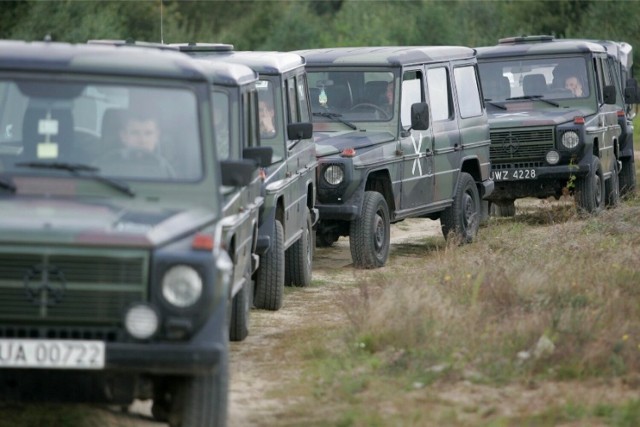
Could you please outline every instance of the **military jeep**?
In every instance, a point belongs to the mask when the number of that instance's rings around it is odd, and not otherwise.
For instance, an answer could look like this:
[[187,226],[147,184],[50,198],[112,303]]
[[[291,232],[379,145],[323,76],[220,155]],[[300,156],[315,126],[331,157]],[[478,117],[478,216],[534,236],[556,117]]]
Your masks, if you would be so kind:
[[[250,67],[260,75],[257,85],[260,120],[256,125],[260,131],[259,146],[273,148],[273,157],[269,165],[263,165],[264,177],[264,204],[259,216],[259,231],[257,250],[260,255],[260,264],[255,274],[254,306],[258,308],[276,310],[282,306],[284,285],[306,286],[311,282],[314,244],[313,228],[319,214],[314,206],[316,196],[315,170],[317,165],[314,150],[307,85],[304,62],[300,56],[291,53],[277,52],[235,52],[232,45],[196,43],[191,44],[178,44],[180,50],[194,57],[240,64]],[[265,125],[266,118],[270,120],[270,126]]]
[[390,240],[390,224],[412,217],[440,219],[445,237],[455,236],[462,242],[472,242],[478,230],[481,213],[481,199],[491,193],[493,185],[489,175],[489,130],[479,85],[474,50],[464,47],[359,47],[295,51],[306,59],[318,162],[318,206],[320,218],[316,231],[317,244],[321,246],[331,245],[341,236],[349,236],[351,255],[356,268],[374,268],[383,266],[388,259]]
[[526,197],[559,197],[567,192],[573,194],[578,208],[589,213],[600,212],[606,205],[615,206],[621,197],[619,180],[621,171],[625,188],[635,188],[633,165],[632,130],[625,109],[625,93],[629,104],[635,102],[635,90],[626,90],[622,78],[630,69],[628,65],[622,65],[616,55],[610,54],[602,43],[586,40],[563,40],[548,36],[502,38],[497,46],[477,48],[482,86],[491,128],[491,152],[492,176],[497,186],[490,198],[493,213],[502,216],[515,216],[514,200]]
[[0,197],[0,240],[0,400],[100,402],[127,406],[134,398],[154,399],[153,416],[181,426],[225,426],[227,412],[229,316],[233,294],[231,282],[233,264],[223,245],[222,186],[246,186],[257,172],[254,161],[228,160],[222,162],[223,175],[214,143],[211,89],[213,71],[182,54],[145,48],[4,41],[0,43]]

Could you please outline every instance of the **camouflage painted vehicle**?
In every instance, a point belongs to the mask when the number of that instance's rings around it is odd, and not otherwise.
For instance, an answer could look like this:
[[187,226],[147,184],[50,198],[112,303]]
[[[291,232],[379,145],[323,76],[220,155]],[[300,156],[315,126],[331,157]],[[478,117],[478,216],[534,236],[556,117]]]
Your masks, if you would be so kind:
[[[282,306],[285,285],[306,286],[311,282],[314,242],[313,227],[317,220],[317,210],[314,206],[316,195],[315,171],[317,164],[314,149],[304,62],[300,56],[291,53],[275,52],[235,52],[232,45],[218,44],[184,44],[179,46],[182,51],[194,57],[240,64],[250,67],[260,75],[257,87],[260,116],[260,146],[272,147],[273,151],[272,163],[264,167],[264,206],[261,211],[257,249],[260,256],[260,264],[255,275],[254,305],[258,308],[276,310]],[[272,119],[270,128],[264,128],[262,120],[267,117]]]
[[[271,164],[272,151],[271,147],[258,147],[259,139],[257,121],[257,94],[256,85],[258,78],[257,73],[245,66],[220,62],[210,62],[209,67],[215,70],[213,92],[215,133],[219,159],[253,159],[259,167]],[[248,335],[250,310],[253,304],[254,284],[251,278],[259,266],[259,257],[257,253],[259,210],[263,206],[262,177],[256,172],[250,185],[238,187],[224,186],[222,190],[225,200],[223,225],[226,232],[225,243],[235,265],[233,285],[234,295],[230,328],[230,337],[232,341],[241,341]]]
[[464,47],[361,47],[354,48],[317,49],[296,51],[306,59],[314,126],[314,134],[318,159],[318,206],[320,217],[315,234],[319,245],[330,246],[341,236],[349,236],[352,259],[357,268],[376,268],[385,265],[389,253],[390,224],[412,217],[440,219],[445,237],[455,234],[463,242],[472,242],[478,230],[481,213],[481,199],[491,193],[493,185],[489,175],[489,131],[485,109],[481,98],[474,50]]
[[493,214],[511,216],[515,214],[514,200],[526,197],[559,197],[568,190],[574,194],[579,208],[587,212],[598,212],[606,205],[615,206],[619,200],[619,175],[622,165],[625,169],[625,186],[632,185],[628,169],[633,166],[632,129],[625,114],[622,78],[624,73],[614,55],[608,54],[603,44],[585,40],[562,40],[547,36],[503,38],[497,46],[477,48],[482,85],[491,128],[491,152],[492,176],[496,183],[496,189],[490,197]]
[[153,414],[181,426],[225,426],[227,413],[229,317],[232,298],[231,276],[233,265],[222,245],[223,233],[221,185],[247,185],[256,174],[255,162],[226,160],[221,170],[214,143],[211,89],[213,71],[180,53],[145,48],[4,41],[0,43],[0,203],[0,305],[0,401],[29,400],[93,402],[127,405],[135,398],[154,399]]

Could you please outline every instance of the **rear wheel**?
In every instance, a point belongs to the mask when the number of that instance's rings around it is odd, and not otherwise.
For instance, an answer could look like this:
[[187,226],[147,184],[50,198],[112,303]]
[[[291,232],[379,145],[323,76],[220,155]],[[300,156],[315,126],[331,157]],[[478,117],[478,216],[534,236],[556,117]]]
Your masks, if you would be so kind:
[[376,268],[381,267],[385,264],[388,257],[390,244],[390,219],[388,207],[385,199],[380,193],[373,191],[366,191],[364,195],[363,208],[360,217],[351,222],[350,231],[350,247],[353,263],[356,268]]
[[491,215],[497,217],[514,217],[516,212],[515,205],[515,200],[502,200],[498,202],[491,202]]
[[621,160],[622,165],[619,176],[620,194],[623,197],[634,193],[636,188],[636,180],[635,161],[633,156]]
[[245,339],[249,332],[249,327],[250,313],[252,301],[252,283],[249,277],[247,277],[241,289],[233,298],[231,310],[230,331],[229,337],[231,341],[241,341]]
[[614,159],[614,167],[612,173],[610,177],[605,183],[605,193],[606,197],[605,202],[607,207],[615,207],[619,204],[620,198],[619,176],[618,165],[618,161]]
[[575,196],[578,209],[590,213],[598,213],[603,209],[604,203],[604,195],[605,191],[601,165],[599,158],[594,156],[592,160],[590,171],[587,175],[577,180],[576,185],[576,191]]
[[256,275],[256,285],[254,300],[254,304],[256,308],[270,310],[277,310],[281,308],[283,302],[285,267],[284,240],[284,233],[282,225],[277,219],[275,222],[275,232],[269,250],[262,257]]
[[465,172],[460,172],[458,184],[452,205],[444,210],[441,217],[441,223],[442,231],[445,237],[455,236],[460,239],[460,243],[471,243],[476,236],[479,228],[481,216],[481,207],[478,189],[472,176]]
[[308,208],[306,212],[305,224],[303,232],[299,238],[287,251],[285,255],[285,261],[286,265],[285,272],[285,285],[292,286],[306,287],[310,284],[312,275],[312,262],[315,243],[314,242],[314,235],[312,227],[311,215]]

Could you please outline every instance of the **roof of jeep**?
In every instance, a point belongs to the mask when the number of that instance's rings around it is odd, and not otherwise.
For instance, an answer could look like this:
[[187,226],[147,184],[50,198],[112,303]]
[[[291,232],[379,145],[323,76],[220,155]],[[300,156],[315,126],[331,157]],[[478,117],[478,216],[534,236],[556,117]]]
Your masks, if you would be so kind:
[[294,51],[303,56],[309,66],[314,66],[330,64],[349,65],[392,65],[396,66],[417,64],[449,60],[466,59],[476,56],[473,48],[459,46],[385,46],[381,47],[356,47],[326,48]]
[[246,65],[216,60],[215,58],[207,57],[195,57],[199,61],[206,62],[207,71],[211,74],[214,84],[230,86],[242,86],[254,82],[258,80],[258,73]]
[[570,39],[556,39],[551,36],[525,36],[521,37],[513,37],[501,39],[497,45],[493,46],[477,47],[478,59],[487,58],[507,57],[525,55],[541,55],[570,54],[596,52],[601,53],[607,51],[603,45],[588,40]]
[[280,74],[305,66],[304,59],[295,53],[274,51],[233,51],[233,45],[218,43],[177,43],[171,45],[178,47],[180,51],[197,58],[205,58],[218,59],[234,63],[242,64],[251,68],[260,74]]
[[56,42],[30,42],[11,40],[0,40],[0,70],[77,73],[92,74],[172,78],[196,80],[205,80],[206,76],[198,63],[180,52],[165,51],[153,48],[123,45],[119,46],[104,44],[72,44]]

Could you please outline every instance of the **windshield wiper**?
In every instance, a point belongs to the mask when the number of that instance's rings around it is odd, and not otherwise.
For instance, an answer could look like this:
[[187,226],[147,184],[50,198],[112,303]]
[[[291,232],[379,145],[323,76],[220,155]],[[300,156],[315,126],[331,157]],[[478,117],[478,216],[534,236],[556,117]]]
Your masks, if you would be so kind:
[[6,178],[0,178],[0,188],[8,189],[11,193],[15,193],[17,191],[17,187],[15,185],[12,181]]
[[525,100],[523,99],[532,100],[537,100],[545,102],[553,106],[557,107],[561,106],[559,104],[553,101],[543,98],[543,95],[527,95],[525,96],[521,96],[509,98],[506,99],[509,100]]
[[109,178],[99,174],[99,168],[92,166],[83,164],[60,162],[24,162],[15,164],[15,166],[22,167],[26,167],[40,169],[47,169],[66,170],[77,176],[82,172],[89,172],[89,175],[81,175],[84,176],[88,176],[117,190],[132,197],[135,197],[135,192],[126,184],[111,178]]
[[342,123],[354,130],[358,130],[358,127],[352,123],[345,120],[341,118],[342,114],[337,113],[323,112],[313,112],[313,116],[319,116],[331,119]]
[[485,98],[484,101],[489,104],[503,110],[507,110],[507,107],[503,105],[493,101],[491,99]]

